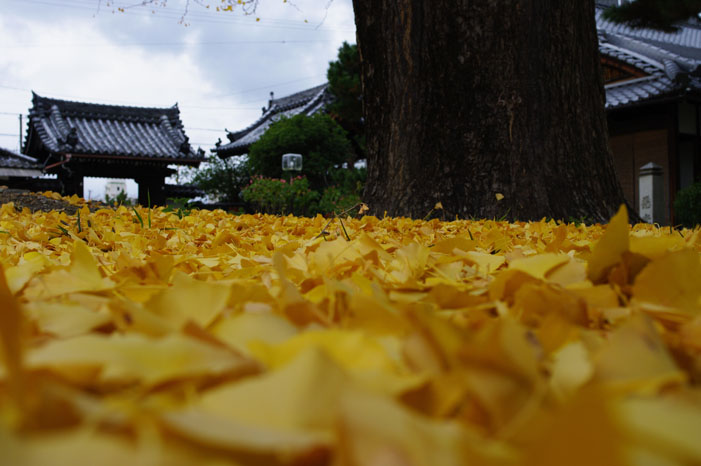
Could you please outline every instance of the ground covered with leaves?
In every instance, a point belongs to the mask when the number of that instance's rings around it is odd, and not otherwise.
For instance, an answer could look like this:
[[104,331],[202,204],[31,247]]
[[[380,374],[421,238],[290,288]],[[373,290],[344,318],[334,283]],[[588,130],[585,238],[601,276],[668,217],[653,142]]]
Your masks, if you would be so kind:
[[123,207],[93,211],[83,205],[77,213],[18,211],[9,203],[0,209],[0,463],[14,466],[83,464],[120,465],[625,465],[701,464],[701,232],[629,224],[623,209],[605,226],[587,226],[554,222],[432,221],[368,217],[339,219],[283,217]]

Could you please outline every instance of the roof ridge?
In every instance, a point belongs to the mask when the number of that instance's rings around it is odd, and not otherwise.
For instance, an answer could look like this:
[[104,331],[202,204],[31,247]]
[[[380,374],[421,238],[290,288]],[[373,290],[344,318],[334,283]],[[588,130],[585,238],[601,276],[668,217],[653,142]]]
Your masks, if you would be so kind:
[[169,107],[153,107],[129,105],[110,104],[104,103],[99,103],[62,99],[51,97],[42,96],[33,91],[32,90],[33,97],[33,101],[40,101],[40,103],[50,102],[59,104],[59,109],[61,103],[69,105],[76,105],[93,107],[97,107],[105,109],[109,108],[130,110],[147,111],[171,111],[175,110],[179,112],[179,108],[177,102],[173,105]]
[[623,34],[610,32],[604,32],[604,36],[609,43],[623,49],[629,54],[638,56],[650,62],[654,62],[663,70],[667,70],[664,63],[665,59],[674,61],[683,71],[687,73],[692,72],[700,66],[701,62],[683,57],[672,52],[632,37]]
[[636,28],[624,23],[616,23],[603,17],[604,12],[609,5],[604,5],[597,1],[595,14],[597,30],[610,32],[620,34],[643,41],[654,41],[671,47],[676,46],[694,49],[701,48],[701,23],[691,19],[674,24],[678,29],[674,32],[662,31],[650,28]]
[[600,52],[603,49],[611,49],[635,59],[658,69],[658,71],[664,71],[664,64],[657,60],[655,60],[650,57],[625,47],[620,44],[610,42],[600,42]]
[[272,99],[271,103],[274,104],[278,103],[281,101],[290,100],[291,98],[304,95],[305,96],[313,92],[316,96],[316,92],[311,91],[316,91],[329,86],[328,82],[322,84],[291,94],[276,99]]
[[[236,147],[236,141],[257,128],[275,114],[276,114],[297,106],[291,104],[307,100],[299,106],[307,105],[308,103],[316,100],[328,87],[328,83],[319,85],[276,99],[271,100],[268,109],[256,120],[251,124],[242,129],[235,131],[229,131],[227,135],[231,141],[214,149],[215,152],[226,147]],[[297,96],[304,95],[309,100],[300,98],[285,105],[280,105],[281,102]]]

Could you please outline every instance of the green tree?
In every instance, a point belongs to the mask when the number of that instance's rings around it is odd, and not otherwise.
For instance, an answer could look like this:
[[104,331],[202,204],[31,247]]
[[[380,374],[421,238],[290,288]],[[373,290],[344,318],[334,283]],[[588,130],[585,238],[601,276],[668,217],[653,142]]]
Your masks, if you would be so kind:
[[677,222],[685,227],[692,228],[701,224],[701,182],[698,182],[678,192],[675,199],[674,204]]
[[637,0],[617,6],[613,6],[606,10],[604,14],[606,18],[621,23],[627,23],[633,27],[646,28],[652,28],[670,32],[675,31],[674,23],[694,17],[697,17],[701,11],[701,0]]
[[282,178],[281,158],[284,153],[300,153],[304,156],[302,174],[306,176],[313,190],[321,191],[332,182],[330,174],[335,168],[347,161],[352,150],[351,145],[343,128],[326,114],[316,114],[312,116],[298,115],[288,118],[283,118],[272,124],[259,140],[251,146],[248,156],[248,164],[252,174],[273,178]]
[[336,100],[328,108],[329,115],[347,131],[354,150],[353,159],[348,162],[352,164],[356,159],[365,159],[365,140],[362,109],[362,89],[360,79],[360,58],[357,45],[344,42],[339,49],[337,61],[330,62],[327,74],[330,91]]
[[248,164],[239,157],[232,157],[224,160],[216,156],[210,156],[199,168],[192,170],[192,183],[196,185],[206,193],[217,198],[223,202],[230,202],[235,203],[241,201],[239,194],[248,184],[250,180],[250,174]]

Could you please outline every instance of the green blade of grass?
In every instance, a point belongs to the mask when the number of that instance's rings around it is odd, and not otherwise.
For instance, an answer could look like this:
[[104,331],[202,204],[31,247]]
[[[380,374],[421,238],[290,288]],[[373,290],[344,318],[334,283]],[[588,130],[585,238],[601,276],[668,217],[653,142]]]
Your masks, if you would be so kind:
[[144,225],[143,219],[142,218],[138,211],[134,208],[136,207],[132,207],[133,210],[136,215],[142,229],[143,229]]
[[339,220],[343,231],[345,235],[347,241],[351,241],[351,240],[346,230],[343,222],[341,218],[339,216],[338,220]]
[[147,190],[147,194],[148,210],[148,226],[150,229],[152,225],[151,222],[151,207],[150,190]]

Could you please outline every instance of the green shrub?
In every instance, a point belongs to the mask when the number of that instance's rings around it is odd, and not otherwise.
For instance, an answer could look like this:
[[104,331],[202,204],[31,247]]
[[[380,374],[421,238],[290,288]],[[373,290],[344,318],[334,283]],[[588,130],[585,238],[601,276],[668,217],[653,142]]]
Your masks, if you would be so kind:
[[192,182],[207,194],[216,198],[221,202],[228,202],[235,203],[240,201],[239,196],[240,191],[249,184],[250,178],[250,174],[248,164],[239,157],[233,157],[223,160],[217,156],[211,156],[197,169],[192,169]]
[[243,199],[254,207],[257,212],[275,214],[313,215],[317,209],[318,192],[310,190],[308,180],[300,175],[289,182],[283,179],[267,178],[260,176],[254,176],[249,185],[242,192]]
[[303,115],[297,115],[291,118],[284,118],[272,124],[259,140],[250,147],[248,158],[251,173],[269,178],[282,178],[281,158],[284,153],[299,153],[303,155],[303,166],[302,175],[306,176],[312,190],[321,191],[332,183],[328,172],[347,161],[352,155],[352,148],[344,130],[328,116],[323,114],[316,114],[310,117]]
[[360,197],[356,194],[344,192],[341,188],[333,186],[328,188],[324,191],[318,204],[318,212],[324,214],[340,214],[345,211],[360,203]]
[[698,182],[678,192],[674,204],[676,223],[680,224],[686,227],[692,228],[701,224],[701,182]]
[[337,187],[345,194],[353,194],[361,197],[364,188],[367,175],[367,168],[352,168],[348,169],[338,168],[333,169],[329,170],[329,178],[331,179],[332,185]]
[[361,202],[361,197],[365,183],[366,175],[366,169],[362,168],[342,169],[336,168],[329,171],[328,175],[334,184],[324,190],[319,201],[318,208],[319,213],[326,214],[334,213],[339,214]]
[[105,195],[105,203],[109,205],[118,205],[131,206],[131,202],[128,198],[126,192],[120,189],[120,192],[113,198],[106,194]]

